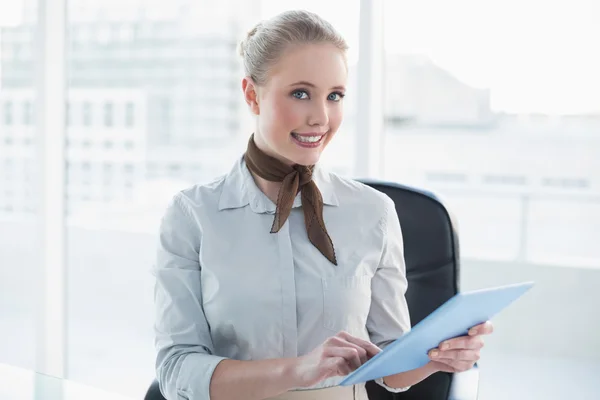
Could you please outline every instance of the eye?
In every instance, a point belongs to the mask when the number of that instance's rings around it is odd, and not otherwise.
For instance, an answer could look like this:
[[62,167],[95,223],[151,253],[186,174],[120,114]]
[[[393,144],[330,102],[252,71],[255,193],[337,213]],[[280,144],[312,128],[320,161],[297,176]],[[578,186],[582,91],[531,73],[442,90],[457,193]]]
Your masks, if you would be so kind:
[[292,91],[292,96],[298,99],[304,100],[302,99],[308,99],[308,93],[304,90],[297,90],[293,92]]
[[346,95],[340,92],[334,92],[330,94],[329,93],[328,100],[333,101],[339,101]]

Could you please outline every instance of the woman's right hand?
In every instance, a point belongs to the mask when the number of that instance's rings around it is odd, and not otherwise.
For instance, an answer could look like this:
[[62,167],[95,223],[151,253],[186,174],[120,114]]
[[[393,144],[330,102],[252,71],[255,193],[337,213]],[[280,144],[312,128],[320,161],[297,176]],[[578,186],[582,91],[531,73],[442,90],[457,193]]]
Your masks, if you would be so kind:
[[294,373],[296,380],[300,383],[298,387],[310,387],[328,378],[335,376],[346,376],[382,350],[370,342],[353,336],[345,332],[341,332],[329,338],[325,342],[308,354],[297,358],[294,367]]

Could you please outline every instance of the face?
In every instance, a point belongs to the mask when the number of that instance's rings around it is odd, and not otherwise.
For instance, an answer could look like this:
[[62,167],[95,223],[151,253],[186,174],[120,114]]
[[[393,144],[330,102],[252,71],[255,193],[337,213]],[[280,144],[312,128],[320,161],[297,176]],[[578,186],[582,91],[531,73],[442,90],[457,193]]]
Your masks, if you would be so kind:
[[345,94],[347,78],[347,68],[344,53],[331,44],[306,44],[289,48],[275,65],[271,67],[267,82],[263,85],[257,86],[248,78],[243,79],[243,87],[246,99],[252,111],[257,117],[257,128],[254,136],[257,146],[266,153],[288,164],[312,165],[317,163],[323,151],[338,130],[343,118],[343,98]]

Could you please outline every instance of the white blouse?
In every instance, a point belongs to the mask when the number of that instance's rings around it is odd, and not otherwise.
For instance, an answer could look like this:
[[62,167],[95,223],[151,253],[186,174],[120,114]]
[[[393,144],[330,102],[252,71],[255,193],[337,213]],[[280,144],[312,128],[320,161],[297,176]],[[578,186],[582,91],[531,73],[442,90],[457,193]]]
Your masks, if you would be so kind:
[[[161,390],[167,399],[209,399],[209,386],[214,369],[222,359],[251,360],[300,356],[308,353],[341,330],[370,341],[382,348],[409,330],[410,323],[405,294],[407,287],[401,229],[393,201],[385,195],[367,186],[316,167],[313,177],[323,196],[325,224],[335,248],[338,265],[331,264],[309,241],[306,233],[300,195],[296,197],[289,219],[278,233],[270,233],[276,206],[256,185],[242,157],[227,175],[209,184],[197,185],[175,194],[161,222],[156,267],[155,302],[156,306],[155,341],[157,351],[156,368]],[[342,376],[323,381],[313,389],[338,385]],[[405,390],[388,388],[380,379],[379,384],[394,392]]]

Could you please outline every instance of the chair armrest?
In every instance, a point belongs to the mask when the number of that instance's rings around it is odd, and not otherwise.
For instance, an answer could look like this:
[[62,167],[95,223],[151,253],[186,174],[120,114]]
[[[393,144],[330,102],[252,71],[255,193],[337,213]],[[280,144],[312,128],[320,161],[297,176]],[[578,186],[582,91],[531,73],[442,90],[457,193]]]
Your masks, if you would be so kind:
[[144,398],[144,400],[165,400],[160,391],[159,386],[157,380],[154,380],[148,390]]
[[452,378],[448,400],[475,400],[478,398],[479,384],[479,370],[477,364],[473,368],[467,371],[459,373],[454,373]]

